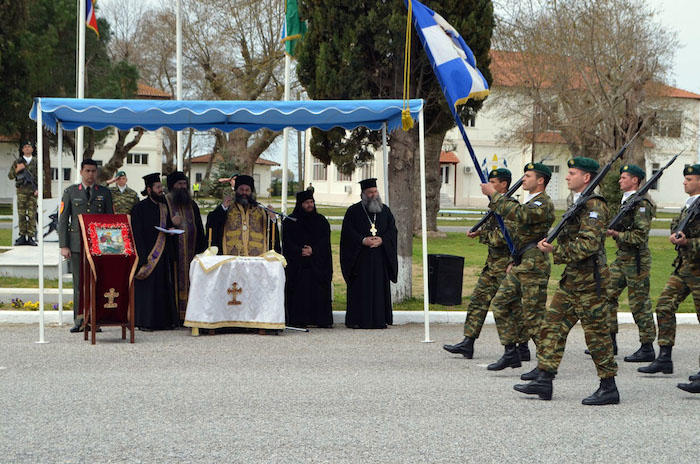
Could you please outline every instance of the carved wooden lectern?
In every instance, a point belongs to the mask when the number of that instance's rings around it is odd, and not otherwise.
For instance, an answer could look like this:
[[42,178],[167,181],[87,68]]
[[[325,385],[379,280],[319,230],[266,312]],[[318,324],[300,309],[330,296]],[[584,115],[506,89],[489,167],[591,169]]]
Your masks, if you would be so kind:
[[96,344],[96,334],[101,326],[120,326],[122,330],[122,339],[126,339],[126,329],[130,329],[130,342],[134,343],[135,318],[134,311],[134,277],[138,263],[138,257],[134,243],[130,220],[130,216],[123,214],[83,214],[79,216],[82,238],[79,313],[84,315],[85,332],[84,339],[88,340],[88,331],[90,331],[92,344]]

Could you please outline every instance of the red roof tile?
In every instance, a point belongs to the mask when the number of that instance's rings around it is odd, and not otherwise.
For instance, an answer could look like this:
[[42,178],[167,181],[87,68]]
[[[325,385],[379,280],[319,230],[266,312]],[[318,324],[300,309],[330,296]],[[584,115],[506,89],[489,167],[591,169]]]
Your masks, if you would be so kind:
[[[207,164],[211,158],[212,154],[205,155],[197,156],[191,159],[191,163],[198,164]],[[279,166],[280,164],[276,162],[262,158],[258,158],[254,164],[258,165]],[[217,154],[216,160],[219,161],[222,159],[220,154]]]
[[451,152],[441,151],[439,163],[450,164],[457,164],[461,161],[459,159],[454,152],[450,151]]
[[147,99],[173,99],[173,95],[166,92],[144,84],[139,82],[137,92],[137,96]]
[[19,134],[16,134],[12,136],[8,136],[0,135],[0,142],[14,143],[18,143],[19,141]]

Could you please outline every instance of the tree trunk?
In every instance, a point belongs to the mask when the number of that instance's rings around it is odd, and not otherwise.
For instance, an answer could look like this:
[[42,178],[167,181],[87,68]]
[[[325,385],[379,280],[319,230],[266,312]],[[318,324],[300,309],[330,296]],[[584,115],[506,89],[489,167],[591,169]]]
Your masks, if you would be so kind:
[[388,173],[389,183],[389,200],[398,231],[397,245],[398,261],[398,282],[392,286],[392,300],[395,304],[411,297],[412,293],[413,238],[414,206],[413,196],[414,182],[414,155],[416,151],[418,137],[418,133],[415,129],[408,132],[397,130],[391,136],[388,143],[391,148],[391,160]]
[[[426,177],[426,192],[427,228],[428,231],[437,231],[437,217],[440,206],[440,190],[441,186],[440,167],[439,161],[446,131],[434,133],[426,133],[425,138],[425,157],[426,165],[425,169]],[[416,148],[415,165],[415,182],[414,200],[416,207],[414,210],[414,232],[420,232],[421,226],[421,212],[419,207],[420,203],[420,179],[419,150]]]
[[124,160],[130,151],[134,147],[139,143],[144,133],[144,129],[138,128],[133,140],[128,143],[124,143],[130,132],[129,130],[118,130],[117,133],[118,136],[114,151],[108,162],[102,167],[98,176],[97,182],[101,184],[112,178],[115,172],[124,165]]

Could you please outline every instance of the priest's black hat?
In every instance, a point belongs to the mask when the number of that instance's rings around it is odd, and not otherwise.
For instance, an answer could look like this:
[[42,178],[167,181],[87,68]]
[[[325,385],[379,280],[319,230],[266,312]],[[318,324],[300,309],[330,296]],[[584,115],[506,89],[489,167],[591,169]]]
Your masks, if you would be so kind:
[[168,191],[172,190],[175,183],[181,180],[185,180],[186,181],[188,180],[184,173],[181,171],[175,171],[167,176],[167,181]]
[[370,179],[366,179],[359,182],[361,186],[362,191],[363,191],[369,188],[376,188],[377,186],[377,179],[375,178],[368,178]]
[[300,205],[305,201],[310,199],[313,200],[313,192],[312,192],[308,190],[303,190],[305,191],[301,191],[296,194],[296,205]]
[[142,193],[145,197],[147,194],[147,188],[152,187],[153,183],[161,182],[161,175],[158,173],[152,173],[145,176],[143,176],[143,179],[145,184],[145,188],[142,192]]
[[255,192],[254,179],[253,177],[246,175],[239,175],[235,178],[235,182],[234,189],[238,189],[239,186],[244,185],[248,185],[254,193]]

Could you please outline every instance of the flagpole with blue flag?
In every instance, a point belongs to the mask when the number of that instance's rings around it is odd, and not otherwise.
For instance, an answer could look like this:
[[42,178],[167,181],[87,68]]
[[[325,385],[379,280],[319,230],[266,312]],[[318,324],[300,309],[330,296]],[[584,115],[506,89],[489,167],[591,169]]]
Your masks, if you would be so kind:
[[[442,17],[416,0],[404,0],[407,7],[411,6],[414,27],[424,47],[459,130],[462,136],[476,170],[482,183],[488,182],[486,175],[481,168],[460,117],[457,112],[457,107],[464,104],[471,99],[484,99],[489,93],[488,84],[482,74],[478,71],[475,56],[458,32]],[[513,255],[516,251],[501,216],[495,215],[511,253]]]

